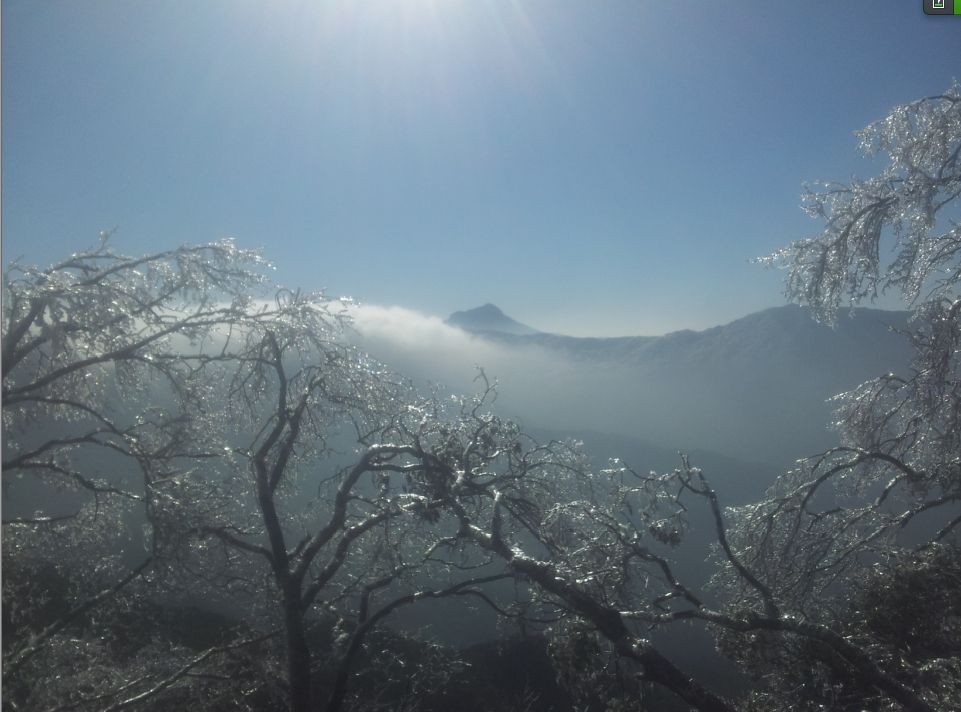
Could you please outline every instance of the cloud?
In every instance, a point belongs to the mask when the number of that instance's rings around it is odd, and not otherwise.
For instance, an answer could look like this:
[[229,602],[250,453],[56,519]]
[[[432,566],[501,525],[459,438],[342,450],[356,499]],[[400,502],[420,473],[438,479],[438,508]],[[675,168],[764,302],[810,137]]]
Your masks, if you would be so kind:
[[459,328],[450,326],[438,317],[427,315],[398,306],[356,305],[348,308],[348,312],[354,321],[354,326],[368,343],[384,346],[389,344],[394,349],[415,353],[427,350],[449,359],[463,359],[473,353],[489,353],[493,350],[490,344]]
[[458,392],[474,391],[478,367],[484,368],[486,374],[499,382],[499,402],[515,416],[540,416],[545,414],[535,404],[550,401],[550,393],[558,393],[558,384],[569,381],[578,369],[570,360],[535,345],[502,344],[487,338],[480,337],[445,323],[442,319],[397,306],[359,305],[349,307],[359,345],[374,356],[399,372],[416,379],[440,384]]
[[647,378],[637,369],[612,360],[576,358],[536,344],[515,340],[505,341],[474,335],[435,317],[397,306],[362,305],[350,307],[359,346],[398,372],[421,381],[430,381],[461,393],[474,392],[478,366],[498,382],[498,411],[531,427],[571,433],[590,431],[652,436],[673,444],[683,430],[673,388],[656,378]]
[[477,367],[483,367],[489,377],[498,381],[498,410],[533,427],[574,432],[589,430],[635,435],[640,432],[657,435],[673,443],[682,427],[676,408],[672,408],[674,393],[657,379],[644,377],[637,370],[607,359],[578,359],[538,345],[511,340],[503,342],[473,334],[445,323],[439,318],[396,306],[361,305],[350,307],[359,346],[398,372],[418,380],[438,383],[456,392],[470,392],[476,389]]
[[[457,393],[474,392],[478,365],[498,383],[498,410],[505,416],[518,419],[527,428],[575,434],[592,432],[620,435],[674,449],[708,449],[744,459],[786,463],[801,455],[829,447],[836,437],[826,429],[831,407],[825,400],[839,389],[831,378],[844,376],[842,366],[859,372],[845,377],[852,385],[870,376],[862,363],[861,351],[831,356],[833,368],[805,357],[794,339],[781,344],[772,335],[771,315],[760,317],[732,331],[675,334],[646,347],[617,341],[566,343],[565,349],[517,338],[498,339],[478,336],[446,324],[439,318],[396,306],[350,306],[358,345],[396,371],[418,380],[438,383]],[[821,350],[829,354],[832,341],[829,333]]]

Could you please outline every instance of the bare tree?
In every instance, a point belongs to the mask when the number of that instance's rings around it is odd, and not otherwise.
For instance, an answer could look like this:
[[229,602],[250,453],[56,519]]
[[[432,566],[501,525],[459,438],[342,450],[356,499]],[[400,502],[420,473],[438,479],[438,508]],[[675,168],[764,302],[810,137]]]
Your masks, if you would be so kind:
[[[462,577],[439,589],[435,582],[449,578],[453,568],[433,555],[446,538],[438,524],[443,499],[434,490],[415,487],[412,482],[434,477],[438,433],[442,431],[446,410],[435,398],[420,399],[406,382],[397,381],[325,330],[323,324],[280,330],[274,324],[247,330],[240,345],[200,361],[211,376],[221,375],[232,421],[244,423],[240,433],[255,433],[245,445],[233,448],[234,467],[226,473],[233,486],[217,511],[210,506],[209,493],[202,513],[176,517],[180,521],[197,521],[189,533],[204,541],[210,555],[227,550],[225,575],[237,575],[233,560],[238,554],[265,564],[280,602],[286,645],[290,709],[309,710],[323,701],[331,712],[341,707],[351,667],[369,631],[399,607],[442,597],[481,594],[477,587],[506,577],[501,574]],[[312,668],[316,654],[308,640],[311,626],[325,622],[339,630],[331,657],[336,671],[330,690],[318,691]],[[351,447],[338,458],[333,441]],[[436,586],[424,589],[427,579]]]
[[[4,486],[7,492],[4,526],[4,677],[10,706],[119,709],[201,688],[200,679],[225,688],[241,674],[237,659],[254,645],[265,658],[283,660],[287,703],[292,710],[338,709],[345,698],[351,667],[373,627],[402,606],[447,596],[484,596],[483,585],[505,578],[503,573],[459,573],[434,553],[448,537],[438,525],[440,498],[430,486],[447,410],[436,397],[420,398],[409,385],[346,344],[344,308],[326,297],[270,287],[259,255],[224,242],[132,258],[113,252],[105,234],[100,246],[42,270],[15,265],[5,277],[3,322]],[[200,651],[171,643],[165,657],[146,644],[117,660],[106,633],[151,601],[199,600],[242,608],[243,625]],[[45,664],[74,656],[85,661],[56,686],[42,684]],[[114,686],[89,692],[83,680],[92,670],[111,671]],[[319,661],[333,677],[327,690],[316,674]]]
[[[481,409],[485,396],[463,413],[455,428],[446,422],[448,443],[442,451],[412,451],[431,484],[431,490],[446,518],[452,518],[457,534],[446,546],[451,552],[474,548],[500,562],[510,574],[529,584],[532,597],[523,614],[533,619],[557,621],[555,642],[563,647],[568,630],[577,629],[579,638],[596,636],[598,642],[588,646],[597,656],[606,650],[636,680],[663,688],[699,710],[733,710],[735,706],[684,672],[650,641],[650,630],[696,622],[719,632],[723,641],[776,639],[781,650],[794,644],[807,648],[807,660],[830,665],[847,686],[910,710],[936,710],[936,697],[930,700],[870,645],[848,635],[830,619],[808,617],[773,587],[746,542],[733,540],[720,499],[701,472],[687,463],[669,475],[641,474],[618,463],[603,472],[592,472],[577,448],[567,443],[534,443],[514,425]],[[670,548],[683,540],[689,518],[706,518],[713,528],[729,596],[723,601],[687,582],[675,571]],[[644,697],[643,687],[636,687],[629,695]]]
[[[958,357],[961,336],[961,227],[957,222],[961,181],[961,89],[955,84],[944,93],[894,108],[888,116],[859,132],[862,150],[887,162],[876,177],[807,190],[805,198],[809,214],[825,223],[821,234],[795,242],[765,261],[787,269],[786,295],[811,307],[816,317],[833,323],[843,300],[855,305],[887,293],[899,293],[914,314],[907,335],[916,350],[910,373],[882,375],[837,398],[836,424],[841,444],[820,455],[800,461],[797,469],[780,478],[765,500],[736,512],[732,545],[778,607],[805,623],[829,628],[870,653],[878,665],[933,706],[949,707],[961,704],[961,648],[949,646],[919,656],[920,645],[908,650],[910,634],[886,639],[866,623],[864,586],[881,587],[894,580],[904,583],[934,558],[948,571],[960,559],[957,534],[961,519],[961,370]],[[810,647],[787,656],[778,671],[781,676],[802,656],[819,658],[826,671],[820,684],[822,697],[843,694],[844,674],[855,666],[849,657],[817,656],[818,649]],[[938,578],[939,588],[919,589],[900,605],[911,605],[919,630],[931,616],[946,615],[943,625],[951,627],[951,610],[932,611],[929,606],[946,594],[961,598],[961,581]],[[753,606],[760,595],[730,568],[724,582],[736,606]],[[737,641],[728,641],[730,651],[739,650]],[[739,647],[749,659],[751,645]]]
[[[769,260],[788,267],[788,295],[811,305],[819,318],[833,320],[843,297],[857,302],[899,289],[915,313],[910,335],[917,352],[912,374],[887,374],[839,397],[838,425],[842,444],[782,477],[763,501],[727,513],[703,473],[687,464],[673,474],[643,476],[623,467],[611,468],[606,479],[594,477],[579,496],[571,482],[585,482],[583,467],[561,465],[551,447],[550,464],[505,458],[502,473],[452,504],[461,537],[496,555],[562,610],[588,624],[624,659],[636,662],[645,679],[659,683],[700,709],[732,709],[731,705],[687,678],[647,641],[643,629],[696,620],[717,631],[723,650],[765,681],[748,704],[780,708],[787,704],[871,704],[891,709],[930,710],[959,704],[959,651],[956,645],[927,646],[930,656],[906,649],[907,640],[877,632],[883,598],[866,596],[861,587],[888,580],[902,601],[914,566],[955,571],[961,490],[959,373],[961,230],[956,221],[961,184],[961,95],[956,85],[942,95],[904,105],[860,133],[865,150],[886,154],[890,164],[875,178],[808,192],[806,199],[812,214],[826,221],[824,233],[795,243]],[[717,601],[679,580],[660,545],[677,543],[684,535],[683,521],[694,501],[706,508],[718,547]],[[938,586],[914,591],[917,627],[930,629],[932,616],[948,615],[942,626],[952,629],[956,606],[927,610],[936,601],[957,599],[961,593],[956,576],[919,577]],[[463,465],[448,475],[457,494],[472,480],[472,468]],[[538,472],[542,466],[557,472],[548,486]],[[880,248],[889,241],[896,249],[888,260]],[[515,490],[518,482],[530,482],[523,497]]]
[[[896,289],[915,312],[909,335],[917,352],[911,373],[883,375],[838,398],[839,445],[784,474],[761,501],[729,511],[702,472],[687,462],[670,474],[642,474],[619,463],[595,473],[575,443],[537,441],[491,411],[496,390],[481,373],[482,391],[475,399],[426,396],[346,344],[344,310],[324,297],[268,287],[259,256],[224,242],[133,258],[114,253],[107,243],[44,270],[14,266],[5,277],[3,314],[4,682],[10,708],[119,709],[230,685],[250,675],[283,679],[217,702],[250,707],[284,704],[299,712],[323,705],[332,712],[348,701],[352,669],[377,626],[404,606],[445,597],[470,597],[527,626],[553,633],[558,658],[596,682],[603,675],[597,655],[615,662],[625,700],[634,705],[655,684],[699,710],[734,710],[736,705],[687,675],[649,640],[651,630],[694,622],[716,631],[719,647],[760,680],[746,705],[754,709],[847,707],[926,711],[961,706],[959,531],[961,527],[961,294],[961,228],[956,221],[961,189],[961,90],[957,88],[901,107],[860,133],[864,149],[887,156],[888,164],[875,178],[809,191],[805,200],[825,230],[770,257],[788,270],[787,293],[832,322],[843,299],[857,303]],[[243,608],[245,626],[222,630],[218,641],[158,650],[146,645],[121,662],[89,636],[134,613],[159,592],[183,591]],[[694,515],[709,521],[718,547],[715,588],[705,592],[681,579],[670,556]],[[66,671],[77,656],[114,680],[108,690],[91,690],[78,669],[61,677],[75,688],[58,707],[55,686],[40,686],[44,658]],[[509,602],[491,588],[507,578],[519,582],[519,598]],[[913,615],[896,614],[907,601]]]
[[[263,282],[263,261],[256,253],[237,249],[230,241],[172,250],[143,257],[129,257],[112,251],[106,232],[98,248],[77,254],[44,270],[15,264],[4,274],[2,355],[4,528],[4,679],[6,704],[35,706],[56,684],[39,689],[43,665],[56,657],[52,651],[71,647],[67,633],[127,601],[164,567],[170,548],[156,525],[178,481],[195,477],[218,453],[207,430],[194,417],[206,394],[203,385],[193,378],[194,365],[180,357],[243,320],[266,321],[287,318],[277,309],[251,314],[249,300]],[[78,648],[96,656],[96,645]],[[149,688],[153,678],[146,674],[141,682]],[[127,679],[127,693],[139,688]]]
[[[489,412],[495,390],[482,374],[483,390],[477,398],[462,400],[457,417],[423,418],[418,429],[405,431],[411,445],[403,451],[404,459],[383,468],[405,476],[407,491],[418,512],[435,521],[442,535],[432,542],[430,557],[447,568],[508,574],[526,585],[532,598],[501,609],[497,601],[488,601],[505,615],[525,620],[532,628],[553,625],[558,631],[569,622],[579,622],[600,635],[613,652],[631,667],[631,677],[664,687],[700,710],[730,710],[734,707],[686,675],[656,649],[644,634],[650,622],[635,614],[636,600],[658,599],[666,589],[672,595],[683,589],[674,578],[667,560],[650,550],[641,539],[657,542],[668,536],[660,481],[636,487],[622,487],[619,473],[594,474],[576,443],[534,441],[514,423]],[[629,499],[637,502],[637,519],[631,519]]]

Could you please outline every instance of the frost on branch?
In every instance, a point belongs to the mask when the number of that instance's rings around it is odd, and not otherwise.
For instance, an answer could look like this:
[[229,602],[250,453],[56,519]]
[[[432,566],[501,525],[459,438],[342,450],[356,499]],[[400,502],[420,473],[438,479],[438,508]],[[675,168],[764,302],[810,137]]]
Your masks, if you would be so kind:
[[885,167],[874,177],[847,183],[829,183],[807,189],[804,195],[805,212],[825,224],[821,234],[797,241],[762,261],[788,270],[785,292],[789,298],[809,304],[819,318],[832,322],[839,306],[845,303],[857,304],[894,289],[910,304],[956,296],[961,267],[961,239],[956,200],[961,189],[961,86],[955,84],[940,96],[924,98],[895,108],[889,115],[858,132],[862,152],[885,160]]
[[[873,178],[828,184],[804,195],[808,212],[825,225],[820,235],[795,242],[766,260],[787,269],[786,295],[810,306],[817,318],[833,322],[842,303],[861,304],[887,292],[899,293],[913,313],[906,335],[915,349],[909,372],[883,374],[837,397],[834,424],[840,443],[826,452],[799,461],[796,469],[780,477],[762,501],[738,509],[732,519],[731,543],[740,558],[770,592],[779,607],[802,623],[843,638],[834,649],[843,655],[842,665],[818,642],[832,640],[819,634],[809,641],[767,632],[742,635],[728,630],[720,639],[720,646],[746,668],[767,681],[751,699],[758,709],[776,709],[785,704],[825,705],[870,704],[879,709],[947,709],[957,705],[959,647],[933,648],[913,643],[911,630],[941,625],[939,600],[959,598],[958,580],[925,575],[933,559],[947,572],[958,568],[961,517],[961,230],[958,223],[961,185],[961,91],[956,83],[943,94],[900,106],[859,133],[862,151],[885,162]],[[752,607],[758,590],[729,565],[715,578],[733,610]],[[907,605],[913,622],[896,635],[884,635],[882,621],[895,622]],[[887,599],[873,594],[883,588],[899,591]],[[924,577],[926,586],[911,585]]]

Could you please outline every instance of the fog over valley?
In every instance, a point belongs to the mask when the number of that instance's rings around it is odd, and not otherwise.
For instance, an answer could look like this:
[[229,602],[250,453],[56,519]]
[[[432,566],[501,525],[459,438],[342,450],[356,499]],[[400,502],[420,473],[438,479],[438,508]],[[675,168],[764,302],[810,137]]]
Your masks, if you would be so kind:
[[961,83],[961,0],[775,3],[559,2],[555,0],[81,0],[0,2],[2,234],[0,433],[0,712],[944,712],[961,709]]
[[359,344],[381,361],[414,378],[444,385],[457,392],[471,392],[478,366],[501,384],[497,406],[529,426],[580,435],[592,432],[612,434],[657,445],[669,451],[700,449],[771,465],[773,473],[801,458],[828,448],[838,437],[829,427],[834,407],[830,399],[867,379],[887,372],[904,373],[912,351],[908,340],[894,330],[907,328],[907,313],[860,308],[839,313],[836,329],[814,321],[808,310],[792,305],[773,308],[701,332],[681,331],[655,337],[581,338],[535,332],[519,334],[518,324],[493,306],[500,318],[491,318],[491,308],[457,313],[450,321],[398,307],[363,305],[351,309]]

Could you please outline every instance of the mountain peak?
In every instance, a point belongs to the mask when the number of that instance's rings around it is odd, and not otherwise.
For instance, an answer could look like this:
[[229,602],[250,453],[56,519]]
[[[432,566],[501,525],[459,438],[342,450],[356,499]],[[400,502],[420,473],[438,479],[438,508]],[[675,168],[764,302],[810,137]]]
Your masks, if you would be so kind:
[[479,307],[472,309],[456,313],[461,314],[488,315],[498,318],[508,318],[501,309],[492,303],[488,302]]
[[502,310],[492,303],[485,303],[484,305],[468,310],[454,312],[445,322],[471,332],[487,333],[491,332],[518,335],[528,335],[540,333],[536,330],[520,323],[504,314]]

